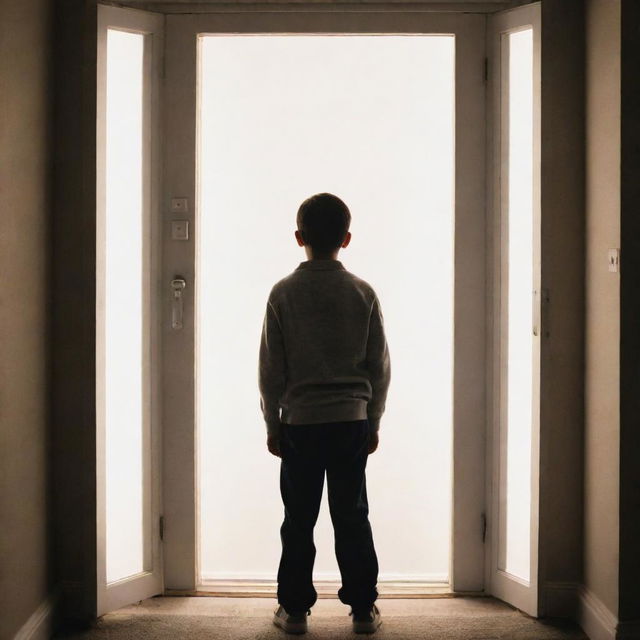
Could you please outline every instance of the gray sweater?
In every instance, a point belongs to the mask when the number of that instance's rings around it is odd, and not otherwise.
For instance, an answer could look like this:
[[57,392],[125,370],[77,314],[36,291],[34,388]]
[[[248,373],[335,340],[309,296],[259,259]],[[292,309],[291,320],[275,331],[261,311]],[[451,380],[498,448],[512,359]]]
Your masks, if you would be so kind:
[[307,424],[368,419],[371,431],[379,429],[390,381],[390,359],[379,300],[371,285],[348,271],[339,260],[324,259],[304,261],[290,274],[277,282],[272,288],[267,302],[261,337],[258,372],[261,408],[269,434],[276,433],[281,422],[289,424]]

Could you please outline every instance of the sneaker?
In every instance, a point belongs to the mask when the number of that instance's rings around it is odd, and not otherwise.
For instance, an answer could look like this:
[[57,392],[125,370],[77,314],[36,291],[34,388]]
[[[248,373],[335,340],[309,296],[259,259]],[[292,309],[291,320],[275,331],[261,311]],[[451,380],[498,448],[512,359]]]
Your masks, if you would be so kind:
[[381,618],[381,614],[377,606],[373,604],[370,610],[363,612],[356,612],[352,609],[349,615],[353,616],[352,620],[353,630],[356,633],[375,633],[382,622]]
[[287,612],[281,604],[274,613],[273,623],[283,629],[286,633],[297,634],[304,634],[307,630],[307,616],[311,615],[311,611],[290,613]]

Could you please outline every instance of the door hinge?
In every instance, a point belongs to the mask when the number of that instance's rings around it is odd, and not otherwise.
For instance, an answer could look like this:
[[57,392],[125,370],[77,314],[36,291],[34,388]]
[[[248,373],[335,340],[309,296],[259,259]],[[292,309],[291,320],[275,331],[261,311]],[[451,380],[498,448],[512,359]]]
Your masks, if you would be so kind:
[[484,57],[484,83],[488,82],[489,68],[489,62],[488,57]]
[[160,540],[162,541],[164,538],[164,529],[165,527],[164,516],[160,516],[159,519],[159,530]]
[[549,324],[550,308],[550,291],[546,288],[541,288],[541,298],[540,302],[541,312],[541,335],[547,338],[550,337],[550,328]]
[[486,535],[487,523],[486,514],[483,512],[481,515],[481,524],[482,538],[482,542],[485,543]]

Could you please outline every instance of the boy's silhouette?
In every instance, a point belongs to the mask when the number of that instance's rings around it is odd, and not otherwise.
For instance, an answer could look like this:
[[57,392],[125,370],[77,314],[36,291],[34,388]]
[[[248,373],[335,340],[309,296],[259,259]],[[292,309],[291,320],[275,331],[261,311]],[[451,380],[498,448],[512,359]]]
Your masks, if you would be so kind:
[[296,240],[305,250],[308,259],[272,287],[268,300],[262,330],[259,358],[260,403],[267,427],[267,447],[271,453],[281,458],[280,487],[286,514],[281,529],[282,553],[278,574],[278,604],[273,621],[287,632],[302,633],[307,630],[307,617],[318,596],[311,580],[316,551],[312,535],[319,511],[326,472],[329,504],[335,536],[335,551],[343,583],[337,595],[343,603],[350,605],[354,631],[371,633],[380,625],[380,612],[376,606],[378,565],[368,514],[365,469],[368,455],[378,448],[378,434],[390,380],[390,360],[379,300],[372,286],[345,269],[337,257],[340,247],[347,247],[351,239],[349,209],[338,197],[324,192],[305,200],[298,210]]

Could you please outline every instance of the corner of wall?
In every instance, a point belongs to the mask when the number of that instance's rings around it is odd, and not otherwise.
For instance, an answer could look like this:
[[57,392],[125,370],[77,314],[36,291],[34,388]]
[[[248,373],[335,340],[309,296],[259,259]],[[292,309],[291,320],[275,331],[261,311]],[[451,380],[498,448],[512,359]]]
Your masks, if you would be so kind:
[[575,587],[582,576],[584,400],[584,319],[585,297],[584,285],[585,225],[584,208],[585,116],[584,93],[584,4],[575,0],[543,0],[542,5],[542,84],[541,91],[542,147],[541,188],[542,224],[542,286],[549,291],[547,322],[549,333],[541,345],[541,384],[539,594],[539,609],[542,616],[561,615],[570,617],[576,602]]
[[593,592],[583,585],[580,585],[578,592],[578,601],[577,622],[582,628],[591,640],[617,640],[617,630],[618,622],[617,618]]

